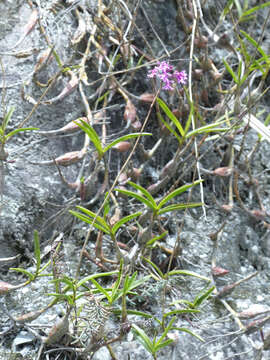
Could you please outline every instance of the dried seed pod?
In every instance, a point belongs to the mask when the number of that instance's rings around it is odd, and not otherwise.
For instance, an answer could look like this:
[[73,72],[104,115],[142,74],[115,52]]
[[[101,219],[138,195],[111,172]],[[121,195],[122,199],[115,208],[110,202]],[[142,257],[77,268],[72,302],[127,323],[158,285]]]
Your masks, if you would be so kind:
[[110,225],[113,226],[120,220],[121,216],[121,209],[118,207],[116,207],[114,214],[109,220]]
[[222,288],[218,293],[217,296],[218,298],[222,298],[226,296],[231,294],[234,290],[236,286],[235,282],[234,284],[227,285]]
[[42,51],[38,57],[37,62],[34,69],[34,73],[36,73],[42,69],[42,68],[45,64],[53,59],[53,55],[49,55],[52,53],[52,49],[50,47]]
[[17,323],[21,323],[21,324],[25,323],[30,322],[38,318],[44,311],[44,309],[36,311],[27,313],[17,317],[15,320]]
[[229,167],[222,167],[218,168],[214,170],[213,169],[213,174],[216,175],[223,177],[226,177],[231,175],[233,171],[233,168]]
[[241,319],[250,319],[255,317],[259,315],[266,314],[264,313],[270,312],[270,308],[261,304],[252,304],[248,309],[238,313],[238,317]]
[[136,121],[136,109],[133,103],[128,99],[126,103],[126,105],[124,113],[124,118],[127,123],[127,124],[131,124]]
[[52,327],[45,341],[45,344],[48,345],[54,344],[58,342],[64,335],[68,333],[69,329],[69,323],[68,319],[69,315],[69,312],[67,312],[65,316]]
[[3,281],[0,281],[0,295],[4,295],[8,293],[10,291],[15,289],[17,287],[15,286]]
[[82,120],[86,122],[88,122],[88,121],[87,117],[81,117],[77,119],[72,121],[71,121],[60,129],[45,131],[37,131],[38,134],[46,136],[51,136],[64,133],[71,133],[80,130],[80,128],[77,123],[78,122],[79,124],[81,119]]
[[25,38],[34,28],[37,23],[38,19],[38,10],[36,9],[34,9],[31,14],[28,22],[25,26],[22,32],[22,36],[21,37],[18,41],[10,50],[11,50],[15,48],[21,44]]
[[140,121],[139,120],[134,122],[131,124],[131,125],[134,130],[135,131],[139,131],[141,129],[142,125]]
[[71,78],[70,80],[64,88],[60,93],[59,95],[49,100],[42,102],[42,104],[46,105],[50,105],[59,101],[60,101],[70,94],[71,92],[75,90],[75,89],[79,83],[79,79],[73,72],[69,72],[71,73],[69,74]]
[[224,203],[221,207],[224,211],[230,213],[232,211],[233,207],[232,205],[225,204]]
[[141,175],[142,171],[141,167],[140,169],[133,167],[129,173],[129,175],[133,180],[137,180]]
[[155,95],[152,93],[142,93],[144,94],[140,95],[140,100],[147,103],[152,103],[154,101]]
[[55,159],[55,163],[58,165],[63,166],[68,166],[79,161],[85,156],[86,152],[84,149],[83,150],[70,152],[64,154]]
[[71,44],[74,45],[78,43],[82,40],[85,35],[86,31],[86,23],[84,19],[80,14],[77,8],[75,11],[75,13],[78,19],[78,26],[71,40]]
[[131,144],[127,141],[124,141],[120,142],[114,146],[113,145],[113,149],[117,150],[119,152],[125,152],[129,150],[131,146]]
[[203,70],[201,69],[194,69],[193,74],[193,78],[196,80],[201,80],[201,79],[203,75]]
[[265,220],[266,216],[267,215],[265,211],[257,209],[256,210],[252,210],[251,213],[256,219],[256,220],[263,221]]
[[221,80],[223,76],[223,74],[213,70],[210,70],[210,73],[214,81],[217,82]]
[[220,267],[212,267],[211,271],[213,276],[217,277],[221,277],[229,273],[229,271]]
[[128,180],[128,177],[126,173],[124,172],[120,174],[118,178],[118,184],[121,185],[125,185]]
[[268,316],[266,317],[261,319],[255,320],[252,322],[248,324],[246,329],[245,334],[250,334],[261,329],[263,326],[264,325],[270,320],[270,316]]

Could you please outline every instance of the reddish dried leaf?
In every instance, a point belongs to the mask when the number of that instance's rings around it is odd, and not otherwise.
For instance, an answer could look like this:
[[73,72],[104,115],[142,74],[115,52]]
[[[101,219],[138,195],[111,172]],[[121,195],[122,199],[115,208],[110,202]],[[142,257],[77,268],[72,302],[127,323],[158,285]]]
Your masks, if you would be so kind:
[[234,170],[230,167],[222,167],[215,169],[213,172],[214,175],[217,175],[222,177],[226,177],[231,175],[233,171]]
[[136,109],[133,103],[129,100],[127,100],[127,101],[124,113],[124,119],[128,122],[126,123],[130,124],[134,122],[135,122],[136,118]]
[[82,151],[77,151],[69,152],[55,159],[56,164],[62,166],[68,166],[79,161],[85,156],[86,152],[85,150],[80,150]]
[[6,282],[2,281],[0,281],[0,295],[4,295],[8,293],[10,291],[17,287],[15,287],[12,285]]
[[147,103],[152,103],[154,101],[155,97],[156,96],[152,93],[145,93],[140,96],[140,100]]
[[129,150],[131,146],[131,144],[127,141],[124,141],[120,142],[114,146],[113,145],[113,149],[115,149],[119,152],[125,152]]

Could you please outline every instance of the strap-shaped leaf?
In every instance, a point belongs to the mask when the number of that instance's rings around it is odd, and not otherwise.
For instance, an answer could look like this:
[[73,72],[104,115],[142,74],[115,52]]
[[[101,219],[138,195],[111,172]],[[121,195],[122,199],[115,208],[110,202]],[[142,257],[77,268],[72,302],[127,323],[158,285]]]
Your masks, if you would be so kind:
[[201,311],[197,309],[177,309],[166,313],[163,315],[164,317],[165,318],[169,316],[179,314],[194,313],[198,313]]
[[76,120],[75,123],[77,125],[87,134],[93,143],[100,157],[102,157],[104,153],[101,142],[96,132],[93,127],[92,127],[86,122],[80,118],[81,119]]
[[159,215],[161,215],[168,212],[179,210],[185,210],[187,208],[192,208],[196,207],[203,206],[203,203],[182,203],[180,204],[173,204],[168,206],[161,209],[156,213]]
[[143,203],[148,207],[153,210],[155,210],[156,209],[150,201],[142,196],[135,192],[123,189],[116,188],[115,191],[117,191],[125,195],[130,196],[134,198],[135,198],[142,203]]
[[124,217],[117,222],[112,228],[111,230],[114,235],[115,235],[118,229],[127,222],[141,215],[143,213],[141,212],[136,212],[136,213],[129,215],[125,217]]
[[250,9],[246,11],[242,14],[242,17],[248,16],[252,14],[252,13],[265,7],[270,6],[270,2],[265,2],[267,3],[261,4]]
[[267,65],[268,63],[269,65],[269,58],[268,56],[259,44],[259,43],[256,42],[249,34],[242,30],[240,30],[241,34],[253,45],[262,56]]
[[130,185],[139,191],[152,203],[154,207],[157,207],[157,205],[154,199],[150,193],[143,187],[142,186],[131,181],[128,181],[129,186]]
[[196,277],[202,280],[204,280],[210,282],[211,282],[211,279],[204,276],[198,274],[194,272],[185,270],[173,270],[168,273],[169,276],[176,275],[183,275]]
[[6,135],[5,136],[6,141],[9,137],[11,137],[20,132],[29,131],[35,130],[39,130],[39,128],[31,127],[27,127],[29,128],[19,128],[14,130],[10,132]]
[[170,125],[163,117],[160,113],[157,113],[158,118],[164,125],[177,139],[180,144],[182,141],[181,137],[178,134]]
[[37,276],[40,268],[41,262],[40,244],[39,237],[39,235],[38,233],[35,229],[34,234],[34,251],[36,262],[36,274]]
[[29,278],[29,280],[33,281],[35,277],[33,274],[26,270],[22,268],[11,268],[8,270],[12,270],[18,272],[19,272],[25,275]]
[[163,205],[164,205],[169,201],[178,195],[186,191],[190,188],[202,182],[204,180],[197,180],[193,182],[194,183],[184,185],[179,188],[178,188],[166,196],[160,201],[158,205],[158,209],[161,209]]
[[133,322],[132,327],[135,333],[138,337],[138,339],[140,342],[150,354],[153,354],[154,352],[154,347],[152,342],[143,329],[140,328],[135,324]]
[[96,218],[97,223],[98,222],[104,227],[108,230],[110,230],[110,228],[104,219],[105,218],[99,217],[101,216],[96,216],[96,214],[90,210],[80,206],[77,206],[78,209],[83,212],[89,216],[93,218]]
[[77,284],[77,288],[78,288],[87,282],[91,281],[91,279],[95,279],[96,278],[110,276],[114,275],[118,275],[118,271],[110,271],[112,272],[98,273],[90,275],[87,276],[80,280]]
[[205,340],[195,333],[189,330],[190,329],[183,328],[173,327],[174,330],[176,330],[180,331],[185,332],[199,339],[200,341],[205,342]]
[[185,133],[185,132],[182,126],[179,121],[176,117],[171,111],[165,103],[164,101],[159,98],[157,98],[157,101],[159,105],[166,114],[168,117],[174,124],[178,130],[182,137],[184,137]]
[[80,219],[81,220],[91,225],[93,224],[93,226],[97,229],[102,231],[107,234],[110,234],[110,230],[107,229],[101,225],[97,222],[93,223],[93,219],[92,219],[85,215],[81,213],[72,210],[68,211],[73,215]]
[[236,84],[240,83],[239,82],[238,76],[236,75],[231,67],[225,59],[223,59],[223,62],[226,68],[226,69],[229,73],[233,79]]

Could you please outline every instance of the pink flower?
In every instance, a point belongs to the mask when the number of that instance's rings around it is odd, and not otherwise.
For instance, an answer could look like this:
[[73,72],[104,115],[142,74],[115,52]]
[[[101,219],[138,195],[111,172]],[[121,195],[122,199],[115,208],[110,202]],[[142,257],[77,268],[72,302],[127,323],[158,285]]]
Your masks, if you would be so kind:
[[153,68],[148,74],[148,77],[152,78],[156,77],[162,81],[163,85],[162,89],[167,90],[173,90],[174,86],[176,83],[181,84],[186,84],[187,79],[187,75],[185,71],[184,70],[180,72],[176,70],[174,70],[174,67],[165,61],[164,61],[156,63],[159,64]]
[[187,74],[185,70],[184,70],[180,72],[176,71],[174,71],[173,75],[176,79],[178,84],[186,84],[187,80]]

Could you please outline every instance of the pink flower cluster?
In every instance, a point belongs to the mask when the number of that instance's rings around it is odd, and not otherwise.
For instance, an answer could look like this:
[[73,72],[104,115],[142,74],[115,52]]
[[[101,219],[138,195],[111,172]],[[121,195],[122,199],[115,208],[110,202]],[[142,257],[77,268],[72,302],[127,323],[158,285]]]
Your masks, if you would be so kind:
[[158,62],[158,65],[154,67],[154,69],[149,72],[148,77],[152,78],[157,77],[160,79],[163,84],[163,85],[162,89],[167,90],[173,90],[173,85],[176,83],[184,85],[187,81],[187,74],[185,70],[181,71],[174,70],[174,67],[165,61],[161,61],[163,62]]

